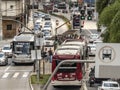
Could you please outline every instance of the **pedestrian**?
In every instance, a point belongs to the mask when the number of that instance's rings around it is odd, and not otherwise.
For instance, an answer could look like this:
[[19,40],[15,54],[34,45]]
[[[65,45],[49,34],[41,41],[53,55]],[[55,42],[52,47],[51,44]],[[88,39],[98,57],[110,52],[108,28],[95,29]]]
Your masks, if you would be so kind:
[[53,52],[51,48],[50,48],[48,52],[49,57],[49,61],[51,64],[52,60]]
[[47,49],[46,47],[44,51],[43,49],[42,56],[45,61],[49,60],[48,59]]

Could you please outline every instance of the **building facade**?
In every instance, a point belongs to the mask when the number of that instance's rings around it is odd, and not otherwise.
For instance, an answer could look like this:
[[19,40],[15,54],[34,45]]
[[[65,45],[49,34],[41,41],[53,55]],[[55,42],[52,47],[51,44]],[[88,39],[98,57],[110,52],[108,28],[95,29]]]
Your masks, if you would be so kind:
[[[5,39],[12,38],[19,32],[20,28],[21,28],[23,27],[21,26],[26,25],[28,16],[29,16],[29,12],[28,5],[30,5],[30,0],[2,0],[1,5],[2,3],[1,7],[2,17],[2,38]],[[22,25],[21,23],[23,23],[23,25]]]

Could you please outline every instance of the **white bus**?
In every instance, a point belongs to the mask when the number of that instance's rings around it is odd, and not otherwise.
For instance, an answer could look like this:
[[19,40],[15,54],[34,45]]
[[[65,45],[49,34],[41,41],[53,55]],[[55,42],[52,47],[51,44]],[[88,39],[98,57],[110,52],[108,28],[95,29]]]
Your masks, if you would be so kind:
[[22,33],[22,34],[15,36],[12,42],[11,41],[11,46],[13,55],[12,59],[14,64],[21,63],[34,63],[34,60],[31,59],[31,50],[34,50],[35,49],[35,45],[34,36],[32,33]]

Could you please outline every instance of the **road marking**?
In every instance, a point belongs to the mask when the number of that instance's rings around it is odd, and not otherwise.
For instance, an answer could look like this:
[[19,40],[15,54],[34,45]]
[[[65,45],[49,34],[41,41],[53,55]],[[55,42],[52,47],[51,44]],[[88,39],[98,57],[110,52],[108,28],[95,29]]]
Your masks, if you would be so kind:
[[4,71],[4,72],[8,71],[8,69],[12,66],[8,66]]
[[29,72],[24,72],[23,76],[21,77],[25,77],[24,78],[28,76],[29,74]]
[[16,72],[13,76],[13,78],[17,78],[19,74],[19,72]]
[[8,70],[0,70],[0,72],[11,72],[15,71],[20,72],[31,72],[33,70],[10,70],[6,69]]
[[3,78],[7,78],[10,73],[6,73],[1,77]]

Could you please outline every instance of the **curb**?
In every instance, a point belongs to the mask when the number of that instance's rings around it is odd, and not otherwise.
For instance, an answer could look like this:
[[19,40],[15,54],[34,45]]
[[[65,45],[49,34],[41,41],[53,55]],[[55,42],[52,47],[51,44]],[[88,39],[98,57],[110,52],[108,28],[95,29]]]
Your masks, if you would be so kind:
[[31,77],[30,79],[31,76],[37,74],[34,72],[35,73],[32,72],[29,77],[29,82],[30,90],[34,90],[33,85],[31,83]]

